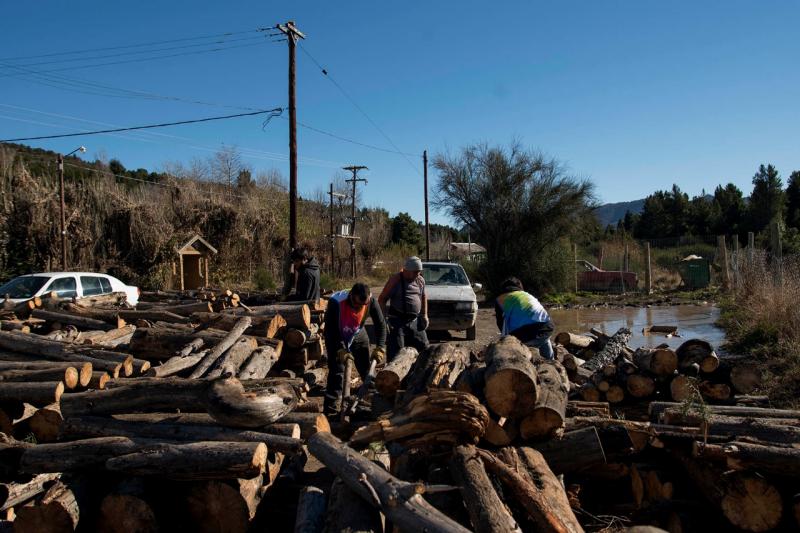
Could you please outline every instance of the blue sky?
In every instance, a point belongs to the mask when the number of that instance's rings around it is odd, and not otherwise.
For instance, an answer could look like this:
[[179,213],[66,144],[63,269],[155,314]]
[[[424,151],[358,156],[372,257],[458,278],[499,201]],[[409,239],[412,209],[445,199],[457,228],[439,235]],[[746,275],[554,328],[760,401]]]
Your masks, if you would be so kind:
[[[47,1],[6,4],[0,24],[0,139],[189,119],[238,112],[231,107],[268,108],[286,106],[286,43],[262,43],[256,31],[229,36],[225,45],[191,46],[207,41],[183,41],[152,46],[166,50],[143,54],[132,48],[42,57],[29,57],[77,50],[103,48],[252,30],[293,19],[308,38],[303,44],[402,152],[435,154],[478,141],[504,145],[515,139],[560,159],[576,174],[595,181],[601,202],[634,200],[675,183],[692,195],[732,180],[748,194],[751,178],[760,163],[771,162],[786,176],[800,167],[800,42],[797,38],[800,3],[785,1],[651,2],[647,1],[461,2],[153,2]],[[262,130],[262,119],[253,117],[157,130],[164,135],[125,134],[30,142],[37,146],[66,152],[84,143],[92,159],[99,154],[120,159],[128,168],[159,169],[165,162],[207,157],[224,144],[242,147],[255,170],[276,167],[288,176],[287,120],[275,119]],[[423,218],[421,157],[385,153],[299,129],[300,191],[304,196],[325,188],[341,165],[368,165],[365,202]],[[340,136],[389,149],[391,145],[302,52],[298,51],[298,120]],[[219,107],[174,101],[122,98],[63,90],[64,81],[64,77],[110,86],[231,106]],[[130,60],[192,51],[200,53],[148,61]],[[443,214],[433,212],[432,221],[447,222]],[[210,54],[204,50],[219,46],[231,48]],[[80,65],[108,62],[117,64],[84,68]],[[59,70],[35,77],[31,72]]]

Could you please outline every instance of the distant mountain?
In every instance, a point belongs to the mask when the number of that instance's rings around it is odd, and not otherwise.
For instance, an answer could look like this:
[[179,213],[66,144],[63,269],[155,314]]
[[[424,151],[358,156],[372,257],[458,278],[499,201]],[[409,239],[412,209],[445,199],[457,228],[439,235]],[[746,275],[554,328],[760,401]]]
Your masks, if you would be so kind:
[[609,225],[616,225],[618,221],[624,217],[627,211],[634,213],[641,213],[644,205],[645,199],[634,200],[634,201],[611,203],[601,205],[595,209],[595,213],[602,227]]

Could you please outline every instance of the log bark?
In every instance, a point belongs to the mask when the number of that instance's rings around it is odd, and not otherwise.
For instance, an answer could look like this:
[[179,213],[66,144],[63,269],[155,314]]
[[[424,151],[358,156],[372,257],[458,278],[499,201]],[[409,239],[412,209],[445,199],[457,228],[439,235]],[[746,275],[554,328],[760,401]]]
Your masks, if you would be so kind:
[[[763,418],[779,418],[800,419],[800,410],[763,408],[739,406],[711,405],[704,407],[712,414],[729,416]],[[672,402],[651,402],[649,406],[649,412],[651,420],[655,422],[661,421],[661,415],[668,409],[681,409],[683,404]]]
[[47,491],[40,501],[31,506],[25,506],[20,509],[14,522],[14,533],[39,533],[72,532],[77,528],[80,515],[80,509],[79,502],[81,498],[81,489],[74,484],[67,484],[61,481],[57,481]]
[[236,377],[240,368],[245,361],[258,346],[254,338],[240,338],[213,364],[207,375],[208,378],[216,378],[224,375]]
[[226,312],[238,316],[249,316],[272,317],[278,314],[285,320],[287,327],[307,330],[311,327],[311,312],[308,304],[293,304],[287,303],[264,306],[252,306],[248,312],[246,309],[237,308],[226,310]]
[[64,420],[61,430],[62,436],[70,438],[82,438],[120,436],[136,439],[148,439],[184,442],[195,441],[242,442],[264,442],[269,450],[290,454],[301,453],[303,442],[296,438],[255,431],[230,429],[212,425],[172,424],[163,422],[153,423],[96,417],[75,417]]
[[113,493],[105,496],[101,501],[94,529],[99,533],[157,533],[160,529],[155,513],[150,505],[138,495]]
[[520,419],[532,413],[536,406],[539,390],[536,371],[530,360],[530,351],[516,337],[506,336],[488,346],[485,353],[485,358],[487,366],[485,376],[486,383],[484,391],[487,404],[492,411],[500,416]]
[[194,313],[201,312],[212,312],[213,308],[211,302],[198,302],[194,303],[177,305],[171,305],[159,307],[159,310],[165,311],[182,316],[189,317]]
[[679,362],[679,368],[686,369],[697,363],[702,373],[710,373],[717,369],[720,363],[719,359],[712,347],[708,342],[700,339],[692,339],[683,343],[676,351]]
[[792,447],[762,445],[745,442],[735,442],[724,444],[706,444],[699,442],[695,442],[693,450],[693,456],[699,459],[709,458],[713,460],[722,460],[728,469],[735,470],[750,470],[773,476],[791,478],[800,476],[800,450]]
[[626,328],[620,328],[613,336],[609,338],[602,349],[584,363],[582,367],[592,372],[597,371],[605,365],[614,361],[620,355],[626,352],[627,345],[631,336],[631,331]]
[[570,474],[606,464],[606,457],[600,437],[596,428],[591,426],[567,432],[560,438],[529,445],[543,455],[555,475]]
[[54,382],[63,381],[66,389],[74,389],[80,385],[80,376],[79,372],[75,366],[69,366],[65,368],[50,368],[35,370],[6,370],[0,371],[0,383],[19,382]]
[[59,401],[64,391],[64,383],[60,381],[56,382],[0,382],[0,403],[9,402],[24,402],[39,407],[43,407]]
[[573,400],[567,403],[566,415],[567,417],[578,416],[591,416],[610,417],[610,410],[608,402],[593,402]]
[[430,531],[468,533],[466,529],[431,506],[421,496],[426,490],[425,485],[402,482],[384,470],[353,450],[329,433],[318,433],[309,438],[309,449],[313,455],[329,468],[334,474],[340,477],[347,486],[361,498],[381,508],[386,517],[403,530],[412,531]]
[[473,446],[459,446],[454,449],[452,458],[450,462],[450,470],[455,480],[459,484],[466,508],[469,514],[473,530],[478,533],[517,532],[521,531],[515,520],[495,490],[481,460]]
[[300,427],[302,440],[307,440],[313,435],[320,432],[331,433],[331,428],[328,419],[324,414],[312,412],[291,412],[279,419],[281,423],[298,424]]
[[[251,326],[246,329],[244,333],[246,335],[259,337],[274,338],[282,327],[286,326],[286,322],[281,315],[274,315],[272,316],[250,316],[251,320]],[[215,329],[227,331],[231,331],[238,320],[238,316],[225,313],[195,313],[191,315],[192,321],[197,323],[206,324]]]
[[670,376],[678,369],[678,356],[674,351],[668,348],[658,348],[654,349],[640,348],[633,354],[633,361],[639,369],[643,370],[657,376]]
[[410,347],[400,349],[395,358],[377,373],[375,380],[375,389],[382,395],[387,398],[393,398],[400,387],[401,382],[408,374],[419,354],[415,348]]
[[469,353],[466,348],[451,344],[433,345],[418,357],[407,378],[406,390],[400,404],[405,404],[418,395],[430,389],[451,389],[461,371],[469,364]]
[[478,452],[488,471],[496,475],[504,486],[508,488],[512,496],[523,508],[540,531],[566,532],[582,532],[583,530],[572,512],[563,487],[547,465],[541,454],[531,449],[504,448],[501,452],[501,458],[482,450]]
[[278,349],[268,346],[263,346],[253,351],[248,358],[242,365],[238,373],[239,380],[262,379],[266,377],[270,370],[280,357],[280,345]]
[[25,421],[27,430],[36,438],[37,443],[48,443],[55,442],[58,438],[60,429],[63,422],[63,418],[60,412],[60,408],[59,404],[52,404],[37,410]]
[[291,386],[284,384],[268,385],[256,391],[250,390],[246,392],[241,382],[233,377],[214,381],[205,395],[209,414],[222,424],[234,427],[253,428],[267,425],[276,422],[293,410],[297,403],[297,396]]
[[[88,439],[61,443],[48,443],[22,448],[16,463],[11,465],[21,474],[36,474],[58,472],[75,472],[104,471],[106,459],[133,452],[144,445],[125,437],[108,437],[104,438]],[[18,450],[6,450],[2,452],[3,459],[9,458],[13,464],[13,456]]]
[[501,417],[496,421],[490,415],[483,438],[483,440],[493,446],[501,447],[510,445],[519,435],[519,429],[517,424],[512,420]]
[[327,367],[319,367],[307,371],[303,374],[303,378],[306,383],[311,387],[325,387],[327,381],[328,371]]
[[166,477],[170,479],[191,480],[204,480],[242,478],[248,479],[264,473],[267,459],[267,446],[260,442],[196,442],[185,444],[162,444],[148,447],[148,449],[108,459],[104,465],[109,471],[123,473],[127,475]]
[[[113,419],[125,422],[133,422],[144,423],[152,425],[157,424],[212,427],[216,430],[220,429],[219,423],[212,417],[205,413],[138,413],[136,414],[123,414],[113,415]],[[279,422],[257,428],[252,431],[287,437],[294,439],[301,439],[300,424]],[[209,438],[204,438],[196,440],[217,440]],[[288,451],[284,453],[293,453]]]
[[0,511],[4,511],[22,504],[31,499],[44,492],[60,477],[60,473],[38,474],[28,481],[20,482],[0,483]]
[[240,338],[245,330],[250,327],[251,321],[249,317],[243,317],[237,321],[236,326],[218,343],[214,346],[196,366],[190,375],[190,378],[198,378],[203,376],[208,370],[222,355],[226,351]]
[[[158,323],[150,327],[138,327],[129,344],[129,351],[151,361],[164,361],[181,354],[181,350],[198,339],[203,340],[203,347],[212,348],[222,340],[229,332],[214,330],[195,331],[190,328],[168,324]],[[281,345],[281,341],[259,337],[254,337],[260,346],[271,346],[276,348]]]
[[189,531],[205,533],[232,532],[247,531],[249,523],[250,514],[247,501],[242,496],[238,488],[222,481],[209,481],[202,483],[192,484],[183,499],[184,507],[186,511],[186,522],[179,525]]
[[120,319],[116,324],[110,324],[104,321],[98,320],[91,318],[72,314],[49,311],[42,309],[34,309],[31,313],[32,317],[52,323],[58,323],[64,325],[71,325],[76,327],[80,330],[92,330],[107,331],[124,326],[124,320]]
[[131,339],[136,327],[133,325],[126,325],[126,326],[108,331],[94,336],[90,339],[85,339],[82,344],[105,346],[103,347],[113,348],[121,344],[125,344]]
[[522,419],[520,426],[520,434],[523,439],[547,438],[557,435],[563,427],[565,416],[569,386],[565,368],[556,361],[542,361],[535,366],[538,378],[538,394],[535,406],[531,414]]
[[684,467],[689,476],[707,499],[720,508],[728,521],[736,527],[746,531],[760,532],[774,529],[780,522],[783,512],[783,505],[781,496],[777,489],[767,481],[754,473],[737,471],[727,472],[683,455],[675,453],[673,454]]
[[320,488],[312,485],[302,488],[298,499],[294,530],[295,533],[320,533],[324,530],[327,504],[327,494]]
[[144,378],[132,383],[100,391],[91,391],[66,395],[61,400],[61,412],[66,417],[86,415],[105,415],[138,411],[162,411],[179,410],[185,412],[205,412],[207,408],[205,394],[209,384],[202,380],[187,380],[176,378],[157,379],[153,382],[147,382]]
[[559,344],[570,350],[579,350],[588,348],[595,343],[595,339],[591,337],[583,335],[575,334],[568,332],[559,332],[554,339],[555,343]]
[[2,360],[26,362],[31,360],[32,355],[40,361],[43,359],[49,361],[76,363],[90,362],[95,370],[106,370],[115,378],[119,376],[122,366],[119,362],[102,359],[81,353],[77,353],[69,350],[67,345],[61,342],[45,340],[34,335],[0,331],[0,349],[9,350],[0,356]]
[[332,484],[328,501],[325,523],[324,533],[382,533],[384,530],[380,512],[352,491],[347,486],[338,476]]

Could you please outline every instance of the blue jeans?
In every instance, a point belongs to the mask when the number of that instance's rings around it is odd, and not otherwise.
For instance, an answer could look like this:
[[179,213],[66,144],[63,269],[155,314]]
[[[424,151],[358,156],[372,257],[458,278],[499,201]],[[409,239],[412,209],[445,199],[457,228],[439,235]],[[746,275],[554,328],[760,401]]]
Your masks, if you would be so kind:
[[550,360],[554,360],[554,353],[552,345],[548,336],[542,336],[544,337],[535,338],[530,340],[525,343],[526,346],[534,347],[538,349],[541,356],[546,359]]

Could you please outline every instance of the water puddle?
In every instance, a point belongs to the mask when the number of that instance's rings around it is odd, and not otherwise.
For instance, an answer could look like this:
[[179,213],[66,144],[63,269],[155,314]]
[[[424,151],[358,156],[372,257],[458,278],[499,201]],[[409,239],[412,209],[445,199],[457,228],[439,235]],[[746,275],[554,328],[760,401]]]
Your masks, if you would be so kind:
[[[709,342],[718,350],[725,340],[724,331],[715,325],[721,311],[715,306],[679,305],[681,306],[660,306],[648,308],[627,307],[623,308],[571,309],[549,310],[556,327],[556,332],[567,331],[578,333],[587,333],[592,327],[611,335],[623,326],[629,328],[633,334],[630,343],[630,347],[654,347],[664,343],[674,349],[688,339],[699,338]],[[680,337],[654,333],[647,335],[643,334],[643,329],[653,326],[677,326]]]

